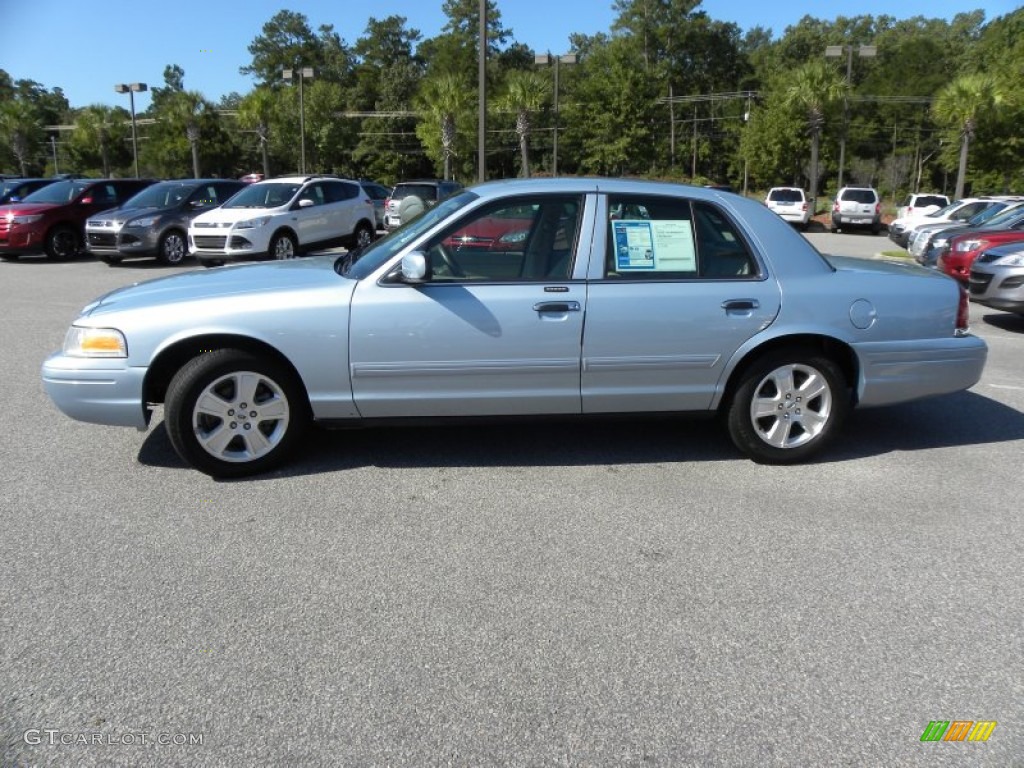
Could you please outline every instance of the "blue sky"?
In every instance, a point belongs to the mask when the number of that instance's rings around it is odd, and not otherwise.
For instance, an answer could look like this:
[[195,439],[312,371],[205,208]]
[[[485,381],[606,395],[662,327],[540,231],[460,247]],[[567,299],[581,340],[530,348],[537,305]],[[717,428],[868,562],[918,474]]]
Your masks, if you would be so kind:
[[[97,103],[126,106],[127,98],[113,92],[114,83],[141,81],[159,87],[165,65],[174,63],[185,69],[185,86],[215,101],[230,91],[246,92],[255,84],[237,70],[252,60],[246,47],[261,31],[262,25],[283,7],[305,14],[313,28],[328,22],[350,44],[363,34],[369,17],[403,16],[427,38],[437,34],[445,22],[441,0],[385,0],[381,2],[330,2],[326,0],[217,0],[154,3],[149,0],[0,0],[0,66],[17,79],[34,79],[48,88],[61,86],[73,107]],[[957,13],[984,7],[987,20],[1009,13],[1017,8],[1017,0],[898,0],[859,0],[854,5],[817,2],[765,2],[761,0],[707,0],[700,8],[716,20],[736,22],[743,31],[758,25],[772,29],[776,38],[806,15],[832,20],[840,13],[951,18]],[[614,18],[610,0],[497,0],[504,25],[512,29],[515,39],[537,51],[566,52],[570,33],[607,32]],[[140,94],[135,103],[139,112],[149,105],[149,94]]]

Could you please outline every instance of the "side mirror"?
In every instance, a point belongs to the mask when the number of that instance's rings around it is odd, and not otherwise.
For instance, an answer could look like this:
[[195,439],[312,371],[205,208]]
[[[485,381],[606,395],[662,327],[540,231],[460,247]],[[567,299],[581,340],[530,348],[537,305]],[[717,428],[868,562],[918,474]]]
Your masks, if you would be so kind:
[[298,201],[299,208],[306,208],[314,206],[314,201],[308,198],[303,198]]
[[412,251],[403,257],[401,263],[401,275],[402,281],[408,284],[422,284],[428,282],[429,278],[428,273],[429,273],[427,257],[422,251]]

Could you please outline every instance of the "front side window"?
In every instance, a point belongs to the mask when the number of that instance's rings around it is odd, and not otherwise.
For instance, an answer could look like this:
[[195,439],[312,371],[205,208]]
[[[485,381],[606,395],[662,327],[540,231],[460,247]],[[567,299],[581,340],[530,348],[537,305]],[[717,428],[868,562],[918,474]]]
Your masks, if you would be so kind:
[[729,219],[714,206],[675,197],[629,196],[610,196],[609,201],[609,231],[605,270],[605,278],[620,280],[671,280],[709,278],[716,279],[752,276],[756,274],[755,263],[739,233]]
[[582,200],[579,196],[553,195],[514,198],[482,207],[428,243],[425,249],[434,281],[526,281],[565,280],[570,276],[577,240]]

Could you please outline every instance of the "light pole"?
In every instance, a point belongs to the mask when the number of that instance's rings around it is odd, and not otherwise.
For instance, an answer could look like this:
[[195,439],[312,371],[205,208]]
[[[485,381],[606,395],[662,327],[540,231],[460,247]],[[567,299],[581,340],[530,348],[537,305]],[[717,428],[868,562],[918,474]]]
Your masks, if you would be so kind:
[[479,0],[478,67],[478,182],[486,181],[486,67],[487,45],[487,0]]
[[553,112],[554,123],[553,134],[553,152],[552,175],[557,177],[558,171],[558,128],[559,98],[559,63],[570,65],[576,64],[578,60],[578,55],[574,53],[559,55],[541,54],[535,55],[535,65],[547,65],[554,61],[554,89]]
[[119,93],[128,93],[130,98],[131,121],[132,127],[132,139],[135,177],[139,179],[139,165],[138,158],[137,137],[136,116],[134,104],[134,92],[144,92],[148,90],[147,84],[137,82],[128,84],[116,84],[113,89]]
[[876,57],[877,50],[876,46],[862,45],[857,46],[851,45],[835,45],[826,47],[825,57],[840,58],[845,54],[847,58],[846,79],[846,88],[844,92],[843,125],[840,143],[840,152],[837,189],[842,188],[845,159],[845,149],[849,118],[848,92],[852,84],[852,62],[854,49],[857,48],[859,57]]
[[283,77],[290,82],[294,80],[294,76],[298,74],[299,84],[300,118],[300,174],[306,174],[306,168],[305,135],[304,124],[304,99],[303,92],[304,80],[308,78],[312,79],[314,75],[314,70],[310,67],[305,67],[294,70],[286,68],[283,72]]

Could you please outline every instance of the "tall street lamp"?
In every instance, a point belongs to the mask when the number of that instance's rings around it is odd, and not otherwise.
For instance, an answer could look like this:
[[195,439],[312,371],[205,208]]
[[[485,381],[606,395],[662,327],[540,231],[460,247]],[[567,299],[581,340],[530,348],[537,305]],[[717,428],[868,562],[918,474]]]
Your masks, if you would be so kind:
[[283,78],[291,82],[297,74],[299,81],[300,121],[300,174],[306,174],[306,169],[305,133],[304,126],[304,103],[303,88],[305,79],[312,79],[314,75],[314,70],[310,67],[295,69],[287,69],[283,70]]
[[840,153],[837,188],[843,188],[843,175],[845,159],[845,150],[849,119],[848,92],[852,83],[852,68],[853,52],[856,47],[859,57],[876,57],[877,50],[876,46],[862,45],[857,46],[851,45],[835,45],[826,47],[825,57],[838,58],[845,54],[847,58],[846,79],[846,88],[844,92],[844,102],[843,127],[840,144]]
[[559,98],[559,64],[575,65],[578,60],[578,55],[574,53],[559,55],[541,54],[535,55],[535,65],[548,65],[554,61],[554,90],[553,113],[554,122],[553,135],[553,152],[552,175],[557,177],[558,171],[558,128]]
[[113,89],[119,93],[128,93],[130,98],[131,119],[132,129],[132,139],[135,177],[139,178],[139,169],[137,139],[136,114],[134,104],[134,92],[144,92],[148,90],[147,84],[137,82],[128,84],[116,84]]

